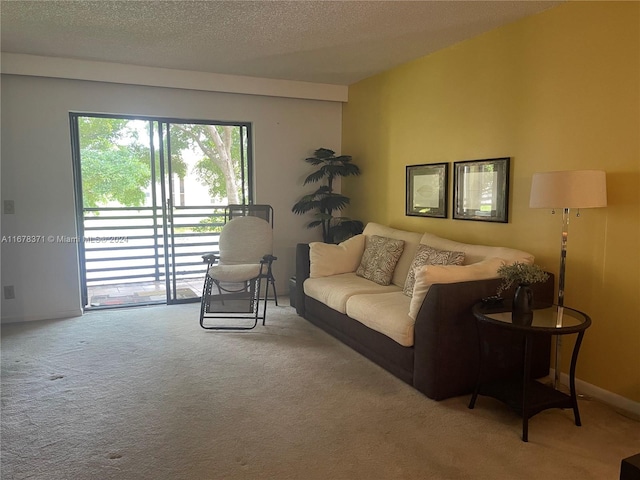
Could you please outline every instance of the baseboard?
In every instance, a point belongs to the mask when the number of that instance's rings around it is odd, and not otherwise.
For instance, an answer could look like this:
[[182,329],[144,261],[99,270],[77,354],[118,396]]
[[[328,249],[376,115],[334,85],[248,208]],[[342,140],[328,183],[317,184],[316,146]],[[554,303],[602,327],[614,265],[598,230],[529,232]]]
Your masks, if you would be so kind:
[[[578,395],[588,396],[607,404],[619,410],[626,412],[634,418],[640,420],[640,403],[606,390],[576,378],[576,391]],[[560,373],[560,382],[564,385],[569,385],[569,378],[568,374]],[[549,377],[554,378],[554,369],[551,367]]]
[[0,321],[1,324],[21,323],[26,322],[46,320],[50,320],[68,318],[79,317],[83,315],[82,309],[76,309],[78,310],[62,311],[63,312],[50,313],[46,315],[27,316],[13,317],[2,317]]

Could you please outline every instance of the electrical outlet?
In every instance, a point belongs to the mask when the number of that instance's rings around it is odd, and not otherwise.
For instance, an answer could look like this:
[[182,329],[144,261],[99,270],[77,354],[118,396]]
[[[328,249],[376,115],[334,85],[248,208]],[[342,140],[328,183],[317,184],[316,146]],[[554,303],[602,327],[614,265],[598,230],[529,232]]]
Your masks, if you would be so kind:
[[15,214],[15,204],[13,200],[4,200],[3,205],[3,210],[4,214]]
[[4,299],[15,299],[15,292],[13,284],[8,286],[3,286],[4,292]]

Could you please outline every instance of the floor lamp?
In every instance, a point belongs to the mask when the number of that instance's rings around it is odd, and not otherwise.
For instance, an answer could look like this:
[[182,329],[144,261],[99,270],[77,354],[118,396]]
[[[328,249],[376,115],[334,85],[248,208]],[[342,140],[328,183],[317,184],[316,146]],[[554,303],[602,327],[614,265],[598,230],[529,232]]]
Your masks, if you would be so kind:
[[[554,214],[556,208],[563,210],[563,219],[557,305],[557,326],[562,326],[564,303],[565,269],[567,250],[569,215],[571,209],[577,209],[577,217],[580,209],[602,207],[607,206],[606,183],[606,176],[604,171],[594,170],[575,170],[571,171],[559,171],[535,173],[532,180],[529,208],[550,208]],[[558,388],[560,371],[560,353],[561,341],[560,336],[555,336],[555,367],[553,387]]]

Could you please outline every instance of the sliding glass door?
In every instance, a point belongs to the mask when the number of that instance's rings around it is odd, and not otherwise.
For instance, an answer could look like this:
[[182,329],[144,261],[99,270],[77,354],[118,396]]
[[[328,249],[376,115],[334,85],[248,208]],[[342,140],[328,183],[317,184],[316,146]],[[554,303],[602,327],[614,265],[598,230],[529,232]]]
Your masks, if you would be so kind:
[[204,274],[201,255],[217,251],[218,237],[224,218],[224,207],[230,203],[251,203],[250,125],[148,118],[71,114],[79,252],[83,302],[87,308],[106,307],[154,303],[178,303],[198,300]]

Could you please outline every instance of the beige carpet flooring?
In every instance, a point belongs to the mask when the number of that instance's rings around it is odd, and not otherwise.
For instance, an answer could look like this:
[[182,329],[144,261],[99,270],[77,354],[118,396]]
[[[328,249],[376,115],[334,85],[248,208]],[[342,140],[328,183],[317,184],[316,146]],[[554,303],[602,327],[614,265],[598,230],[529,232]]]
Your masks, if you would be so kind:
[[323,479],[618,479],[621,458],[640,452],[640,423],[596,401],[580,400],[583,427],[574,426],[571,410],[547,410],[530,421],[530,443],[521,442],[521,420],[498,401],[481,396],[474,410],[467,409],[468,395],[435,403],[301,318],[289,307],[269,307],[268,325],[247,333],[207,332],[198,326],[198,305],[190,305],[143,307],[94,312],[79,318],[2,326],[1,479],[115,479]]

